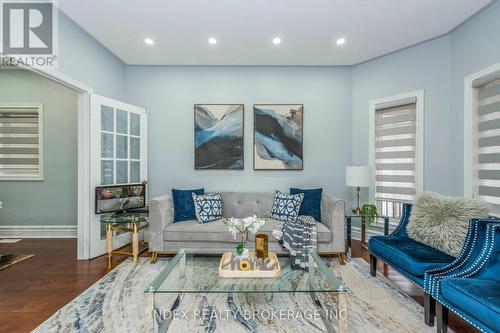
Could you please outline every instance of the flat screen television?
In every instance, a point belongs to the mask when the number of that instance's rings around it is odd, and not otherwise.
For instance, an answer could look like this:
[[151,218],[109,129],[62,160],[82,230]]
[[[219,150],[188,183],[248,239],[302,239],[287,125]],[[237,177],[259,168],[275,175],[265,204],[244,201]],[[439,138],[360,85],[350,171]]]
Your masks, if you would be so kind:
[[95,214],[112,213],[124,213],[136,209],[144,208],[146,203],[146,183],[140,183],[138,184],[126,184],[122,185],[100,186],[95,188]]

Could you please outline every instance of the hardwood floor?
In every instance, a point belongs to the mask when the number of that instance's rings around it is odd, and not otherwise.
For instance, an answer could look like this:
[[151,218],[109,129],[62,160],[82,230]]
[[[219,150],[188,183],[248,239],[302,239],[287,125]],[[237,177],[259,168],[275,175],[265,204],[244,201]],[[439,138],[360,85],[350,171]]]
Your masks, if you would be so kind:
[[[106,256],[103,256],[90,261],[76,261],[76,239],[25,239],[17,243],[11,244],[0,244],[0,253],[8,254],[34,254],[34,257],[0,271],[0,332],[4,333],[30,332],[51,315],[97,281],[108,272]],[[394,271],[386,268],[381,263],[377,268],[402,290],[423,305],[423,297],[421,291],[406,279]],[[477,332],[457,317],[450,314],[450,328],[459,333]],[[352,257],[360,257],[368,261],[368,252],[361,248],[359,241],[353,240],[352,245]],[[112,269],[127,258],[115,256],[112,263]]]

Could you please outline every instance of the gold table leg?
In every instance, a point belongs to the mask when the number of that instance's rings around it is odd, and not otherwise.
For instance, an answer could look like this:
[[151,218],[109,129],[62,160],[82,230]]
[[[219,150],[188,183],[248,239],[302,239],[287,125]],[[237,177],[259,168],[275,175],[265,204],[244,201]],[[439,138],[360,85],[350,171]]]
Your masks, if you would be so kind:
[[111,267],[112,253],[113,248],[112,247],[112,229],[111,224],[106,224],[106,240],[108,256],[108,269],[112,268]]
[[137,224],[134,223],[133,227],[132,238],[132,245],[133,261],[137,263],[139,251],[139,237],[137,228]]

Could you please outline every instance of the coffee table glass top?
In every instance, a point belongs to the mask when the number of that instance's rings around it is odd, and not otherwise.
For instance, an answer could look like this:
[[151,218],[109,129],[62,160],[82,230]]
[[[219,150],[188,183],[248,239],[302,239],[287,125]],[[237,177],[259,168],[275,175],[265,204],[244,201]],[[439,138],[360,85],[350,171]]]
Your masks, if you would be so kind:
[[316,252],[311,252],[309,261],[311,266],[308,272],[303,270],[291,270],[288,257],[280,257],[281,276],[276,278],[220,278],[218,272],[221,255],[205,255],[193,253],[192,251],[183,249],[174,257],[151,283],[146,287],[145,292],[153,294],[160,293],[264,293],[297,292],[334,292],[343,293],[347,291],[337,279],[327,265]]
[[124,224],[139,223],[143,224],[148,222],[148,214],[146,213],[128,213],[126,214],[103,214],[100,219],[101,224],[102,223],[109,224]]

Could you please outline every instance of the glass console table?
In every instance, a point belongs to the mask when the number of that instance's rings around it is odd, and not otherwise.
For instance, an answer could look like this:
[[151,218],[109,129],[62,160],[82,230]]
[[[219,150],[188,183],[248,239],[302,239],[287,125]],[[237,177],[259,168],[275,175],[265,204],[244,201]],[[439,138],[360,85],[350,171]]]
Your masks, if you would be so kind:
[[[368,249],[368,245],[366,241],[366,235],[367,225],[366,220],[363,216],[359,215],[346,215],[347,235],[347,247],[351,247],[352,223],[353,218],[361,218],[361,246],[366,249]],[[383,229],[383,233],[385,236],[389,234],[389,217],[379,215],[379,219],[383,219],[384,221],[383,226],[378,224],[370,225],[370,227],[374,228]]]
[[[315,252],[309,253],[309,270],[291,270],[288,257],[280,257],[281,276],[276,278],[220,278],[218,272],[221,255],[198,254],[189,250],[182,249],[159,273],[156,278],[145,288],[147,313],[154,326],[154,332],[167,332],[173,321],[161,317],[161,313],[169,312],[183,307],[182,301],[189,295],[186,308],[192,310],[193,298],[199,295],[202,299],[215,296],[209,294],[223,294],[224,302],[219,304],[226,304],[233,314],[238,311],[235,294],[305,293],[310,300],[313,308],[319,312],[327,332],[347,332],[347,306],[346,302],[347,290],[335,276],[331,270],[319,255]],[[252,296],[253,304],[265,308],[269,299]],[[337,314],[336,323],[331,316],[332,312]]]
[[[140,231],[148,227],[149,223],[148,213],[128,213],[123,215],[106,214],[101,216],[100,222],[106,225],[106,241],[108,257],[108,268],[110,268],[113,254],[132,256],[134,261],[137,262],[138,255],[149,248],[146,247],[139,251],[139,243],[147,243],[139,240],[139,231]],[[113,232],[132,232],[132,252],[117,251],[113,250]]]

